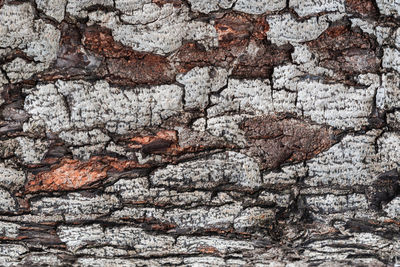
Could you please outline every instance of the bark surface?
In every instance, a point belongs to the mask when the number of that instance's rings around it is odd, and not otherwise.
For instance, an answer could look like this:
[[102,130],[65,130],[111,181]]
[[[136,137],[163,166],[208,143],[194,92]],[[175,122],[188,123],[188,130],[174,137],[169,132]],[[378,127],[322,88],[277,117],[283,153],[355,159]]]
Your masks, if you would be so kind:
[[0,266],[342,266],[394,266],[400,253],[400,2],[396,0],[25,0],[0,0]]

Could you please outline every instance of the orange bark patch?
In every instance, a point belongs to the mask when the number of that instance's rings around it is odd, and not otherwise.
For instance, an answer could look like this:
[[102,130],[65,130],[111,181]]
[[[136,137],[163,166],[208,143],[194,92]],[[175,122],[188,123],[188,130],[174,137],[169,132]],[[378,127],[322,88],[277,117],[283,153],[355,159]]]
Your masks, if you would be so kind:
[[255,24],[255,26],[253,32],[253,36],[257,39],[261,40],[265,39],[270,28],[265,17],[263,16],[259,18],[258,18]]
[[134,137],[129,140],[133,142],[133,144],[129,147],[136,148],[140,148],[157,140],[167,140],[173,142],[177,142],[177,135],[176,131],[162,130],[164,131],[160,131],[154,136],[140,136]]
[[153,230],[160,231],[167,231],[171,229],[176,228],[176,225],[172,224],[164,223],[159,223],[161,224],[157,224],[151,225],[151,229]]
[[371,0],[346,0],[345,3],[348,10],[349,11],[354,13],[358,13],[362,15],[369,15],[374,16],[378,14],[378,12],[376,8]]
[[200,143],[192,144],[185,146],[180,146],[178,142],[178,137],[176,131],[166,130],[161,130],[156,135],[142,136],[137,136],[130,139],[129,140],[130,143],[126,145],[131,148],[140,150],[144,155],[154,154],[158,154],[163,155],[163,162],[174,162],[174,156],[178,156],[187,153],[191,153],[203,151],[206,148],[215,147],[206,143]]
[[[264,16],[252,16],[244,14],[232,12],[225,15],[221,18],[216,19],[214,26],[218,34],[219,46],[209,50],[205,50],[204,47],[196,43],[188,43],[182,46],[171,59],[177,62],[176,66],[179,72],[186,72],[195,67],[207,66],[210,65],[232,69],[232,77],[239,78],[269,78],[272,73],[274,66],[290,61],[290,57],[293,47],[288,45],[277,46],[263,41],[266,37],[269,30],[269,26]],[[251,45],[251,49],[247,48]]]
[[0,236],[0,240],[7,241],[17,241],[24,240],[30,238],[27,236],[22,236],[14,237]]
[[61,36],[60,45],[55,66],[37,77],[45,81],[74,77],[88,77],[105,79],[111,83],[120,85],[157,84],[167,84],[175,81],[175,70],[169,62],[166,57],[150,53],[136,51],[114,40],[110,30],[99,26],[91,26],[83,29],[66,23],[61,23]]
[[175,75],[172,67],[165,57],[149,53],[138,52],[115,41],[112,36],[109,30],[93,26],[86,29],[84,33],[84,40],[83,45],[98,56],[101,56],[106,58],[107,67],[110,74],[105,78],[111,82],[119,84],[163,84],[173,82],[175,78]]
[[[210,65],[226,68],[233,68],[232,73],[232,77],[239,78],[269,78],[273,71],[273,67],[290,61],[290,57],[293,47],[289,45],[278,46],[262,42],[258,42],[254,39],[230,39],[229,34],[225,37],[221,37],[224,41],[219,43],[219,47],[207,51],[196,44],[190,43],[183,45],[175,55],[173,60],[176,60],[178,72],[186,72],[195,67],[209,66]],[[249,40],[254,44],[254,49],[248,49]]]
[[[151,53],[137,51],[114,40],[111,31],[98,25],[81,28],[65,22],[61,24],[61,35],[60,46],[54,67],[38,75],[39,81],[51,81],[59,79],[83,78],[104,79],[113,84],[126,86],[168,84],[175,82],[176,74],[189,71],[193,68],[212,65],[225,68],[233,68],[232,77],[261,78],[269,78],[274,66],[290,61],[291,46],[278,46],[263,42],[270,28],[264,16],[254,16],[232,12],[216,19],[215,26],[219,40],[219,47],[207,50],[198,42],[186,43],[172,55],[167,57]],[[177,7],[182,4],[182,0],[154,0],[153,2],[159,5],[172,4]],[[247,49],[251,41],[253,49]]]
[[90,187],[93,184],[106,178],[108,171],[113,171],[120,172],[129,169],[149,167],[146,165],[141,165],[133,161],[119,161],[118,159],[110,157],[92,157],[88,162],[82,162],[78,160],[64,159],[61,163],[54,167],[49,171],[41,172],[34,176],[34,179],[28,182],[25,188],[25,193],[31,193],[43,191],[67,191]]
[[247,44],[250,39],[253,38],[260,40],[265,38],[269,29],[269,26],[264,16],[259,17],[256,19],[251,18],[250,16],[236,13],[231,13],[226,15],[222,18],[216,21],[215,27],[217,31],[218,35],[218,39],[221,47],[225,47],[237,45],[243,45]]
[[219,250],[214,247],[209,246],[207,247],[201,247],[197,250],[200,252],[206,254],[215,254],[219,253]]
[[328,28],[324,34],[332,38],[338,37],[348,32],[348,29],[346,25],[337,25],[339,26],[335,26]]
[[392,219],[388,219],[384,221],[386,223],[395,224],[400,226],[400,221],[396,221]]
[[253,28],[253,24],[246,16],[238,14],[232,13],[226,15],[221,19],[216,22],[215,27],[218,34],[219,45],[222,47],[237,45],[241,45],[245,44],[249,41]]
[[178,139],[176,131],[163,130],[158,132],[155,136],[139,136],[129,139],[132,143],[127,146],[132,148],[139,149],[145,154],[163,154],[176,155],[185,151],[190,150],[190,148],[184,148],[180,147],[178,143]]

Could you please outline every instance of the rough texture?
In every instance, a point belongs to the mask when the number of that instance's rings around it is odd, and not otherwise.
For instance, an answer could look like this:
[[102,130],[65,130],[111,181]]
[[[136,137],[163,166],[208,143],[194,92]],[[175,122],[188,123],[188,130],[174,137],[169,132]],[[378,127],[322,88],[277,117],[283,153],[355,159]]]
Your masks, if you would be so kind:
[[0,266],[370,266],[399,266],[400,254],[400,2],[396,0],[39,0],[21,1],[0,0]]

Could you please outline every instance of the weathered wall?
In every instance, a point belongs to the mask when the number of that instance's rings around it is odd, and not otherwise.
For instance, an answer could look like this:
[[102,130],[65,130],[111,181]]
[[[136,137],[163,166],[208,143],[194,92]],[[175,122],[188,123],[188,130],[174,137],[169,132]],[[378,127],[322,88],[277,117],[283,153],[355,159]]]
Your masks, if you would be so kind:
[[295,266],[327,264],[357,266],[376,266],[393,265],[400,254],[400,189],[398,172],[400,155],[400,0],[38,0],[24,1],[0,0],[0,266],[240,266],[282,266],[292,262]]

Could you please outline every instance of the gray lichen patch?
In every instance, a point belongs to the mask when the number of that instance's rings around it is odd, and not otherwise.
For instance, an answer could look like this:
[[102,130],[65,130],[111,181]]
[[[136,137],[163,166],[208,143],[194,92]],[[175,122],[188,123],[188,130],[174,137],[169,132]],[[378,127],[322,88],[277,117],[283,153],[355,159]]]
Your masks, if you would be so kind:
[[[320,154],[306,163],[309,169],[309,176],[305,180],[305,184],[312,186],[332,185],[350,186],[371,184],[373,182],[374,178],[380,171],[379,169],[375,169],[373,164],[375,152],[375,148],[374,143],[380,132],[372,131],[367,134],[360,136],[354,136],[350,135],[343,138],[341,142],[335,145],[329,150]],[[323,168],[323,162],[330,162],[329,166]]]
[[158,266],[166,265],[181,264],[184,260],[176,257],[171,257],[155,259],[148,260],[134,259],[127,259],[117,258],[113,259],[102,257],[86,257],[84,258],[79,258],[74,266],[83,266],[87,267],[96,266],[108,266],[117,264],[121,266],[139,265],[141,264],[145,265]]
[[25,182],[25,174],[23,171],[19,170],[12,166],[8,166],[3,163],[0,163],[0,185],[1,185],[6,188],[13,191],[21,187]]
[[227,152],[225,153],[217,154],[212,156],[208,159],[203,159],[179,164],[175,166],[171,165],[168,166],[164,169],[157,170],[150,178],[152,184],[160,186],[175,186],[191,188],[211,188],[218,185],[237,186],[251,188],[256,188],[261,185],[261,176],[256,162],[250,158],[242,154],[234,152]]
[[18,237],[21,226],[17,224],[8,222],[0,222],[0,236],[5,239],[10,238],[8,239],[13,239]]
[[336,12],[334,11],[344,12],[345,10],[345,0],[310,0],[291,0],[289,3],[289,7],[294,8],[294,9],[299,16],[306,16],[323,12]]
[[240,123],[247,117],[245,115],[239,116],[241,115],[227,115],[225,116],[215,117],[207,120],[207,124],[206,131],[212,135],[217,137],[221,137],[225,140],[238,146],[243,147],[246,145],[246,140],[244,136],[244,131],[239,128]]
[[209,93],[218,91],[221,88],[226,85],[228,76],[228,72],[224,69],[220,68],[206,67],[202,68],[197,67],[182,75],[177,75],[177,81],[185,86],[185,108],[190,109],[197,108],[203,110],[206,108],[209,103]]
[[183,248],[189,248],[188,253],[195,253],[202,249],[208,248],[212,248],[216,249],[220,253],[226,255],[239,252],[249,251],[255,248],[252,242],[236,240],[228,240],[220,238],[210,237],[191,237],[184,236],[177,238],[177,242],[176,246]]
[[219,207],[205,208],[201,208],[189,210],[177,209],[165,212],[163,215],[163,220],[175,224],[180,231],[194,231],[205,228],[211,228],[215,227],[221,229],[225,229],[229,228],[234,220],[240,213],[242,209],[241,205],[237,204],[232,204]]
[[233,8],[234,10],[246,13],[253,14],[262,14],[269,11],[278,11],[285,8],[286,4],[285,1],[277,0],[237,0]]
[[46,67],[45,65],[40,63],[38,64],[33,63],[29,63],[21,58],[17,58],[12,61],[8,63],[3,65],[3,69],[6,71],[7,75],[11,82],[16,83],[14,82],[19,82],[31,78],[34,74],[44,70]]
[[270,84],[268,80],[261,81],[259,80],[238,80],[230,79],[227,88],[222,91],[218,96],[211,97],[212,106],[208,110],[208,116],[212,117],[229,112],[239,112],[248,113],[256,115],[266,114],[273,111],[272,94]]
[[61,132],[59,136],[67,145],[76,146],[78,146],[90,144],[104,144],[111,139],[99,129],[93,129],[95,130],[85,131],[79,131],[73,130],[69,131]]
[[7,191],[1,188],[0,189],[0,212],[4,213],[16,212],[17,210],[17,204],[15,200],[11,194]]
[[104,81],[99,81],[94,84],[82,81],[76,81],[66,82],[60,81],[55,84],[40,85],[37,90],[28,95],[25,101],[25,108],[32,117],[29,123],[37,122],[36,125],[41,125],[45,126],[47,130],[56,133],[72,130],[81,130],[90,129],[94,127],[104,127],[111,132],[122,134],[140,127],[153,126],[161,125],[162,121],[179,114],[182,110],[182,89],[175,85],[156,86],[151,88],[136,88],[124,91],[114,87],[110,87],[108,83]]
[[190,6],[192,11],[196,11],[207,14],[214,11],[218,11],[220,9],[227,9],[232,7],[232,6],[238,0],[189,0]]
[[[371,253],[376,253],[384,257],[388,257],[392,253],[398,249],[399,245],[396,241],[387,247],[383,245],[388,242],[388,239],[375,234],[369,233],[357,233],[352,237],[348,237],[345,235],[341,236],[344,238],[338,238],[334,240],[314,240],[308,244],[306,249],[304,253],[310,257],[316,258],[320,258],[328,259],[332,261],[338,260],[338,257],[344,259],[352,253],[347,252],[345,247],[351,244],[358,244],[358,246],[362,246],[367,248],[366,250]],[[384,264],[380,262],[373,259],[365,258],[360,260],[359,264],[365,264],[365,262],[371,263],[377,266],[384,266]],[[362,249],[355,248],[352,252],[353,253],[359,253]],[[323,256],[326,254],[335,255],[335,258],[331,257]]]
[[266,227],[274,217],[274,211],[270,209],[255,207],[245,209],[238,203],[226,204],[220,206],[216,206],[204,207],[200,206],[189,209],[175,208],[169,209],[165,211],[161,209],[153,208],[125,208],[119,211],[114,212],[112,216],[117,219],[123,219],[128,217],[134,220],[154,220],[159,223],[170,226],[172,232],[183,233],[191,233],[217,229],[222,231],[231,229],[232,227],[238,231],[242,231],[259,227]]
[[187,192],[182,192],[175,190],[170,190],[163,188],[151,188],[147,176],[142,178],[132,179],[128,180],[122,179],[105,189],[105,192],[110,193],[118,193],[124,202],[133,204],[142,203],[150,203],[154,205],[162,207],[169,206],[195,206],[208,204],[211,200],[212,193],[210,192],[199,191]]
[[62,8],[66,6],[67,0],[36,0],[36,3],[39,10],[43,10],[46,15],[53,18],[59,22],[61,22],[64,18],[65,12],[65,8]]
[[364,194],[357,194],[342,196],[338,196],[329,194],[322,196],[307,196],[306,201],[309,208],[313,213],[320,214],[324,214],[343,213],[349,211],[356,211],[360,212],[360,211],[368,209],[368,203],[366,198]]
[[377,160],[381,168],[385,171],[387,171],[399,168],[399,156],[398,151],[400,151],[400,135],[396,132],[385,132],[376,140],[376,144],[378,148]]
[[[100,225],[83,226],[63,226],[59,227],[58,232],[62,241],[66,243],[69,251],[76,252],[78,249],[90,244],[118,246],[120,247],[131,248],[135,250],[137,254],[145,256],[158,255],[170,251],[175,241],[174,237],[147,234],[143,229],[129,226],[114,228],[109,228],[103,229]],[[83,237],[81,233],[85,233]]]
[[71,193],[63,197],[59,198],[49,197],[42,198],[36,201],[32,201],[31,206],[32,214],[53,215],[63,215],[63,216],[67,222],[72,222],[78,220],[86,220],[95,219],[110,212],[113,209],[119,207],[119,201],[117,197],[112,195],[92,196],[87,196],[77,193]]
[[58,92],[54,84],[49,84],[45,85],[41,85],[37,86],[36,90],[27,96],[24,103],[25,109],[32,117],[29,122],[24,125],[25,131],[29,131],[32,126],[37,127],[46,127],[50,131],[55,132],[59,132],[62,130],[68,129],[69,125],[68,109],[65,102],[63,97]]
[[327,29],[329,25],[327,20],[323,18],[318,19],[313,17],[303,22],[298,22],[289,14],[282,15],[276,15],[267,17],[267,21],[270,27],[267,38],[272,42],[281,45],[290,42],[298,43],[313,40],[317,38],[323,31]]
[[56,29],[53,25],[48,24],[41,20],[36,20],[33,26],[33,31],[38,34],[27,44],[26,53],[27,55],[33,57],[34,61],[45,62],[47,67],[52,61],[56,59],[58,48],[58,44],[60,37],[60,31]]
[[294,113],[300,113],[300,110],[296,109],[296,100],[297,96],[296,92],[281,90],[273,90],[272,86],[269,80],[247,80],[229,79],[227,88],[226,88],[216,96],[211,96],[211,105],[206,114],[210,117],[220,116],[222,114],[239,113],[253,115],[265,115],[283,112]]
[[0,10],[0,19],[1,23],[0,32],[1,34],[0,45],[2,48],[11,47],[13,48],[18,47],[23,48],[29,41],[33,39],[33,31],[34,9],[29,3],[25,3],[20,5],[4,5]]
[[299,179],[307,176],[308,172],[308,167],[303,165],[303,163],[293,165],[289,166],[283,166],[279,172],[273,171],[271,171],[263,173],[263,180],[265,184],[273,184],[280,185],[291,184],[295,184],[297,181]]
[[[310,82],[306,85],[305,83],[302,90],[298,94],[297,105],[304,111],[304,115],[312,117],[310,118],[319,123],[325,123],[340,128],[347,128],[349,127],[358,129],[363,125],[367,125],[367,119],[372,109],[374,93],[374,88],[362,89],[358,90],[355,88],[347,88],[342,85],[327,85],[314,82]],[[338,105],[342,107],[339,112],[340,115],[336,115]],[[318,91],[319,98],[312,92]]]
[[38,139],[32,139],[24,137],[17,137],[16,139],[18,143],[18,147],[15,151],[15,155],[16,155],[21,159],[23,163],[27,164],[31,164],[40,163],[44,156],[47,151],[49,143],[50,142]]
[[394,48],[388,48],[384,49],[384,54],[382,60],[382,65],[384,68],[393,69],[397,71],[398,72],[400,72],[400,51]]
[[3,48],[22,49],[27,55],[32,57],[36,61],[45,63],[46,68],[56,57],[58,47],[58,43],[60,36],[60,32],[52,25],[46,23],[40,19],[35,19],[34,10],[30,3],[25,3],[18,5],[4,5],[0,10],[0,47]]
[[0,247],[0,263],[4,266],[10,266],[19,264],[20,261],[26,253],[29,253],[29,249],[26,246],[18,244],[14,244],[10,243],[11,244],[1,244]]
[[[115,13],[111,12],[106,13],[102,12],[97,12],[89,13],[88,15],[92,21],[106,27],[111,29],[114,39],[138,51],[149,52],[165,55],[178,49],[183,43],[183,41],[197,41],[207,48],[217,47],[218,43],[217,33],[215,29],[211,24],[198,21],[194,21],[190,20],[188,7],[182,5],[179,9],[171,4],[166,4],[160,7],[156,4],[149,1],[136,6],[119,1],[117,7],[125,12],[121,17],[117,17]],[[82,9],[80,2],[74,2],[75,6],[72,12]],[[85,17],[87,13],[81,11],[80,16]]]
[[398,17],[400,16],[400,4],[398,1],[394,0],[395,1],[389,0],[376,0],[377,5],[381,13],[387,16],[391,16]]

